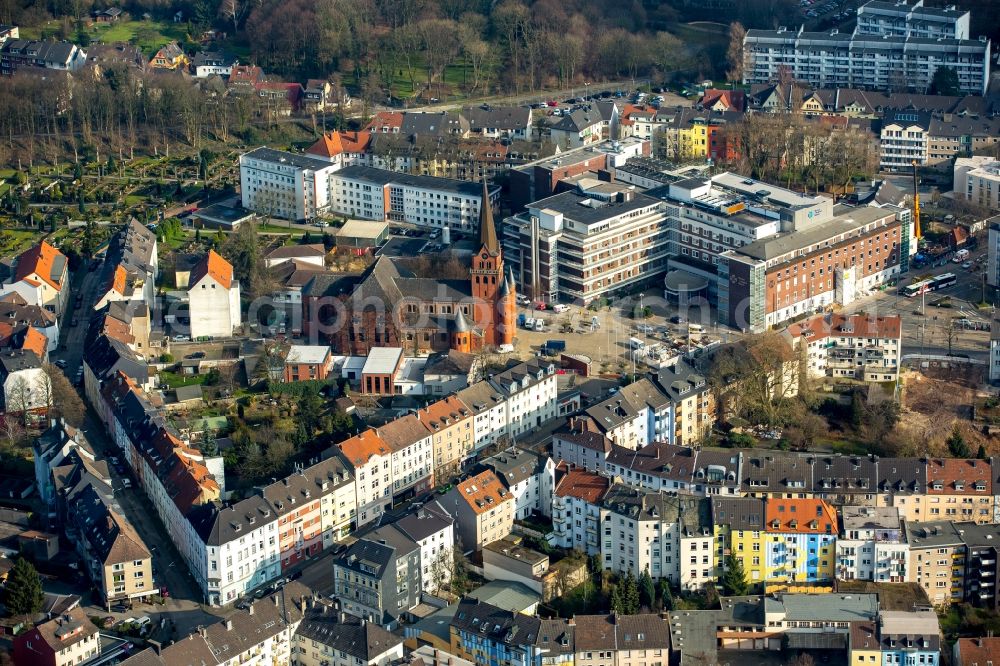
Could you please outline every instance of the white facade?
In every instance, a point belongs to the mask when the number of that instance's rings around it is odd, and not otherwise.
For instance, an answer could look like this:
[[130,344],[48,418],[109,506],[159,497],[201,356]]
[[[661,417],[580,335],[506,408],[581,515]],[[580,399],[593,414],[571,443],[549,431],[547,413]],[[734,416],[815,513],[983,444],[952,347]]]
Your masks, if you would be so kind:
[[564,495],[555,494],[552,500],[552,517],[554,545],[564,548],[580,550],[589,555],[601,554],[601,547],[599,533],[601,525],[601,512],[600,507],[582,498],[568,494]]
[[[471,233],[477,231],[482,197],[482,186],[475,183],[435,177],[413,175],[363,166],[348,166],[332,174],[330,178],[330,204],[333,211],[359,219],[405,222],[425,227]],[[499,188],[490,192],[491,205],[495,204],[499,194]]]
[[925,8],[923,0],[918,0],[912,5],[902,2],[893,4],[880,0],[862,5],[858,9],[857,29],[859,33],[882,35],[922,37],[932,39],[969,39],[970,11],[956,9],[954,5],[943,8]]
[[322,159],[264,148],[259,148],[240,156],[240,171],[242,206],[262,215],[297,221],[312,219],[330,208],[330,176],[338,167]]
[[[260,515],[260,520],[266,521],[243,533],[238,533],[234,539],[217,545],[204,545],[204,555],[206,559],[208,597],[217,599],[220,604],[230,603],[268,581],[277,578],[281,571],[277,520]],[[225,520],[226,511],[222,511],[220,519]]]
[[377,519],[392,504],[392,491],[390,471],[390,456],[376,455],[371,456],[366,463],[354,467],[357,510],[357,523],[359,527]]
[[503,384],[507,391],[506,412],[508,435],[514,439],[534,430],[546,422],[558,416],[557,395],[557,379],[552,366],[539,371],[541,377],[528,375],[522,377],[520,383]]
[[5,409],[9,412],[25,410],[36,410],[48,407],[48,400],[44,388],[45,373],[43,369],[39,367],[27,368],[9,373],[4,379],[3,385]]
[[240,285],[235,279],[231,281],[229,289],[210,274],[206,274],[187,291],[190,315],[190,337],[195,340],[202,338],[231,338],[235,330],[241,326]]
[[433,474],[433,438],[428,432],[428,435],[410,445],[397,450],[393,450],[391,458],[392,495],[398,495],[405,492],[420,482],[426,480]]
[[768,83],[779,79],[779,68],[788,68],[795,80],[819,88],[908,89],[921,93],[927,92],[937,68],[944,66],[957,70],[961,93],[985,95],[990,78],[990,40],[948,39],[884,34],[840,33],[835,29],[828,32],[805,32],[801,27],[797,32],[779,28],[775,30],[749,30],[744,40],[744,84]]
[[1000,211],[1000,161],[993,157],[983,156],[975,156],[968,158],[957,158],[954,165],[954,178],[953,189],[956,197],[964,196],[966,200],[973,204],[995,211]]
[[928,161],[929,151],[929,142],[928,126],[920,121],[916,114],[911,115],[912,120],[906,118],[907,114],[896,113],[892,121],[886,122],[881,129],[879,145],[880,155],[880,164],[881,168],[906,170],[912,168],[913,160],[922,165]]

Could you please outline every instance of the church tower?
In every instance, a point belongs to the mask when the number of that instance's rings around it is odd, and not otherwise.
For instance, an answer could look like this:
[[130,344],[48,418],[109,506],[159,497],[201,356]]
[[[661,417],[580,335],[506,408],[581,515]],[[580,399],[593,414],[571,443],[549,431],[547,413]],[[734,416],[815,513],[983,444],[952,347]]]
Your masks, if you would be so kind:
[[[508,323],[504,321],[508,308],[505,301],[515,299],[512,284],[506,284],[502,252],[499,242],[487,185],[484,178],[482,198],[480,209],[480,246],[472,261],[471,274],[472,295],[477,302],[475,322],[483,331],[483,343],[488,346],[496,346],[509,343],[504,339],[508,336],[501,333],[501,326]],[[512,320],[508,325],[513,326]]]

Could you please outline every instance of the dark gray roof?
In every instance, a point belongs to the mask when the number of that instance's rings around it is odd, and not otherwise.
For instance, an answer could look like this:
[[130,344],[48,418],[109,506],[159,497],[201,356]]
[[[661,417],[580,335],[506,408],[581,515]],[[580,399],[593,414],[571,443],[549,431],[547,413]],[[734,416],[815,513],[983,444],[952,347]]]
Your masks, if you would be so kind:
[[448,112],[409,112],[402,114],[402,121],[400,133],[405,136],[415,137],[430,136],[440,136],[452,134],[465,134],[469,129],[469,121],[460,115],[447,113]]
[[610,511],[637,521],[676,521],[685,535],[705,534],[712,532],[711,506],[708,498],[695,497],[663,492],[654,492],[642,490],[616,483],[608,491],[601,502],[601,506]]
[[277,520],[277,516],[268,502],[262,497],[254,495],[225,508],[210,504],[195,507],[188,515],[189,521],[206,545],[219,546],[232,541],[240,536],[246,535],[265,524]]
[[429,507],[424,507],[413,513],[408,514],[394,523],[395,527],[412,540],[418,542],[446,529],[450,525],[454,525],[454,519],[444,511],[436,511]]
[[941,520],[943,521],[913,522],[904,522],[906,541],[910,546],[910,550],[962,545],[963,539],[954,522]]
[[687,398],[694,392],[708,391],[706,378],[693,367],[679,359],[675,365],[659,369],[655,375],[656,382],[663,391],[675,402]]
[[994,524],[977,524],[973,522],[963,522],[953,524],[961,536],[963,542],[968,546],[990,546],[1000,548],[1000,525]]
[[764,530],[765,518],[765,507],[764,500],[760,498],[740,497],[711,497],[712,521],[718,525],[727,525],[730,529],[747,531]]
[[313,157],[305,155],[276,150],[265,147],[259,147],[245,154],[243,156],[265,161],[287,164],[302,169],[306,169],[315,171],[328,168],[332,166],[330,162]]
[[877,488],[879,492],[892,492],[915,493],[926,491],[927,486],[927,460],[920,458],[878,458],[877,463]]
[[470,372],[475,361],[475,355],[454,350],[450,350],[446,353],[441,353],[430,355],[424,368],[424,375],[456,375],[467,376]]
[[375,569],[375,577],[380,578],[388,574],[390,569],[393,576],[395,571],[395,562],[400,557],[420,547],[416,543],[390,525],[374,530],[348,547],[335,562],[335,566],[361,572],[360,562],[364,562],[369,567]]
[[830,456],[813,456],[813,490],[818,493],[850,493],[871,494],[877,482],[877,465],[873,459],[865,456],[845,456],[834,455]]
[[387,631],[373,622],[366,622],[347,614],[341,614],[323,602],[308,611],[296,630],[297,635],[348,654],[366,664],[388,651],[400,646],[403,642],[401,638]]
[[744,456],[741,472],[742,478],[741,485],[744,492],[809,492],[813,486],[811,464],[798,455],[772,451],[771,452]]
[[32,351],[28,350],[15,350],[5,350],[0,356],[0,370],[7,375],[20,371],[34,369],[42,367],[41,359]]
[[697,453],[696,467],[693,482],[712,485],[716,484],[726,486],[738,487],[740,482],[740,473],[742,461],[742,455],[735,449],[710,449],[702,448]]
[[[373,184],[382,185],[393,183],[398,185],[439,190],[471,197],[481,197],[482,187],[480,183],[430,176],[401,173],[372,167],[360,166],[347,166],[337,171],[335,176],[356,180],[364,180]],[[492,198],[500,189],[494,186],[490,192]]]
[[659,205],[659,200],[643,194],[635,193],[629,201],[607,203],[603,205],[585,194],[575,191],[567,191],[529,204],[531,209],[547,209],[562,213],[566,219],[586,224],[593,224],[632,212],[647,207]]
[[477,107],[470,107],[462,110],[462,114],[468,121],[469,126],[472,131],[480,131],[488,129],[506,130],[510,131],[527,129],[530,123],[531,111],[529,107],[511,106],[496,106],[484,105]]
[[849,234],[869,224],[892,214],[880,208],[866,207],[852,208],[845,206],[838,206],[834,211],[835,217],[818,226],[799,231],[781,233],[752,242],[733,251],[736,256],[744,255],[759,260],[767,260],[813,245],[821,243],[842,235],[847,238]]
[[692,481],[696,460],[694,450],[687,447],[672,445],[662,442],[654,442],[637,450],[633,450],[622,446],[613,445],[606,462],[628,469],[664,479],[679,481],[686,484]]
[[344,274],[323,272],[315,274],[302,288],[302,295],[316,298],[325,296],[330,297],[350,295],[360,278],[360,274]]
[[601,112],[597,108],[584,107],[576,110],[567,115],[565,115],[556,123],[550,129],[561,131],[578,132],[586,128],[605,121]]
[[474,634],[498,643],[513,646],[529,646],[535,644],[541,627],[540,620],[520,613],[510,612],[472,598],[466,597],[461,600],[450,625],[462,632]]
[[496,474],[509,488],[523,481],[529,477],[537,475],[541,473],[549,459],[547,455],[541,454],[531,450],[515,448],[511,451],[505,451],[484,460],[482,465],[493,470]]

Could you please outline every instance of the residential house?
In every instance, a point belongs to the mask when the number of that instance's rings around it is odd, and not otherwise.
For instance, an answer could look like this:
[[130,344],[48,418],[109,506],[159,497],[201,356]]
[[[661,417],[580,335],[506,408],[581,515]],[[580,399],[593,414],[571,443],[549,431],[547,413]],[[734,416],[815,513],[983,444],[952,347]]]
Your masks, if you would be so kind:
[[993,503],[992,470],[990,461],[971,459],[932,458],[926,461],[927,486],[922,497],[924,520],[934,521],[939,520],[972,521],[979,523],[993,523]]
[[741,562],[748,584],[755,588],[763,586],[767,579],[767,537],[765,531],[765,509],[764,500],[751,497],[710,497],[712,518],[717,545],[716,569],[720,577],[728,566],[727,558],[731,556]]
[[474,446],[477,453],[499,443],[509,441],[508,407],[506,397],[500,390],[489,381],[480,381],[458,391],[454,397],[460,400],[473,415]]
[[[331,189],[329,180],[339,166],[326,160],[311,156],[259,147],[240,156],[241,207],[269,217],[274,217],[294,221],[311,220],[330,209],[331,202]],[[231,87],[237,75],[236,67],[230,79]]]
[[417,411],[416,416],[432,436],[433,467],[436,478],[441,481],[457,474],[465,465],[474,451],[474,419],[472,413],[461,400],[453,395],[431,404]]
[[563,116],[554,124],[550,126],[550,137],[553,144],[563,149],[569,149],[600,142],[603,138],[602,132],[605,122],[600,111],[592,107],[584,107],[571,111]]
[[150,60],[150,67],[155,69],[176,70],[181,70],[186,68],[190,65],[190,60],[176,41],[172,41],[159,48]]
[[468,387],[472,382],[477,364],[475,355],[455,350],[432,354],[428,359],[423,372],[423,384],[425,392],[429,395],[443,395],[452,394]]
[[877,463],[878,482],[876,488],[878,494],[876,500],[878,506],[891,506],[897,508],[901,519],[911,522],[916,522],[930,520],[925,511],[924,493],[927,487],[927,460],[923,458],[878,458]]
[[101,652],[101,643],[98,626],[91,622],[82,608],[76,607],[54,618],[45,621],[23,632],[14,639],[13,657],[16,663],[43,666],[71,666],[98,656]]
[[928,666],[939,666],[942,643],[942,634],[937,614],[930,607],[910,611],[890,610],[881,610],[878,617],[879,627],[879,635],[883,664],[924,664]]
[[292,382],[310,380],[325,381],[333,367],[333,360],[330,347],[322,345],[290,345],[284,361],[283,376],[283,382]]
[[313,266],[321,270],[325,268],[325,258],[327,253],[323,244],[301,244],[277,247],[265,256],[265,267],[271,268],[286,262],[296,261]]
[[914,582],[922,587],[930,600],[936,607],[962,601],[964,595],[964,577],[966,566],[966,547],[961,535],[953,522],[949,521],[917,522],[904,521],[906,541],[909,546],[908,582]]
[[836,544],[838,525],[836,510],[824,501],[816,499],[784,499],[770,498],[765,502],[765,531],[767,535],[767,581],[778,583],[810,583],[827,582],[834,580],[836,557]]
[[49,520],[56,518],[57,495],[54,474],[56,469],[71,464],[79,458],[95,461],[95,454],[91,445],[82,431],[74,427],[53,419],[49,427],[36,438],[33,444],[33,457],[35,484],[42,502],[48,511]]
[[823,640],[823,645],[833,649],[847,648],[853,622],[875,623],[879,609],[878,596],[874,594],[848,594],[826,593],[801,594],[783,593],[764,597],[764,631],[780,639],[780,643],[789,645],[790,649],[802,649],[816,644],[816,640]]
[[360,131],[333,131],[322,135],[313,145],[306,149],[305,153],[310,156],[331,162],[338,168],[346,166],[363,165],[370,163],[368,151],[371,143],[371,132],[362,130]]
[[[24,337],[35,336],[27,332],[28,327],[44,336],[45,342],[44,352],[50,352],[55,350],[58,344],[60,333],[59,324],[55,314],[41,306],[29,304],[18,292],[12,292],[0,296],[0,324],[4,324],[3,333],[5,337],[15,336],[20,333]],[[23,339],[16,348],[24,348]],[[34,347],[29,344],[29,349]],[[43,352],[38,355],[44,356]]]
[[39,41],[9,38],[0,42],[0,75],[10,76],[19,71],[26,73],[34,69],[57,70],[64,72],[74,72],[82,68],[87,63],[87,53],[76,45],[67,41]]
[[741,467],[741,491],[750,497],[799,499],[811,497],[813,485],[812,478],[812,466],[809,460],[796,454],[770,452],[762,455],[744,455]]
[[17,350],[12,349],[0,352],[0,385],[3,389],[0,398],[3,411],[9,414],[17,414],[26,419],[29,413],[41,413],[48,409],[49,399],[44,390],[45,371],[41,359],[35,352],[23,349]]
[[376,430],[370,428],[336,446],[339,453],[350,467],[356,482],[357,527],[375,520],[392,506],[392,488],[390,480],[390,467],[392,452],[386,442],[381,439]]
[[[467,597],[461,600],[450,623],[451,652],[460,658],[469,660],[477,664],[500,663],[510,666],[531,666],[542,662],[543,648],[535,643],[540,638],[541,619],[523,614],[504,610],[496,606]],[[557,637],[553,631],[549,636]]]
[[899,372],[901,349],[901,320],[899,316],[875,317],[866,314],[844,315],[820,315],[795,323],[785,329],[784,334],[794,349],[803,354],[807,375],[811,378],[833,377],[838,380],[853,379],[868,382],[897,381]]
[[160,592],[153,579],[151,553],[141,538],[116,505],[112,496],[102,492],[98,485],[88,485],[68,507],[69,517],[66,535],[73,541],[97,591],[107,605],[120,600],[143,600]]
[[403,658],[403,640],[375,623],[366,621],[336,610],[332,605],[324,601],[318,601],[308,609],[294,633],[292,652],[293,663],[302,666],[389,666],[400,662]]
[[422,589],[432,593],[438,593],[443,585],[449,584],[454,570],[455,545],[454,530],[454,519],[434,501],[417,510],[404,516],[392,524],[392,527],[400,531],[420,547],[420,557]]
[[391,528],[378,531],[377,537],[360,539],[346,548],[334,561],[333,568],[335,594],[345,612],[367,621],[391,629],[395,628],[401,616],[419,604],[422,591],[421,576],[420,547],[411,539],[400,532]]
[[295,472],[263,488],[261,494],[274,510],[278,524],[278,546],[281,559],[281,570],[286,571],[309,557],[315,556],[338,540],[350,525],[356,496],[353,480],[346,466],[339,458],[332,457]]
[[442,496],[438,503],[455,520],[457,537],[461,540],[461,547],[467,551],[479,550],[485,545],[509,535],[512,531],[515,511],[515,499],[492,470],[487,470],[458,483],[452,490]]
[[993,610],[1000,608],[1000,585],[997,580],[1000,569],[997,564],[1000,536],[1000,526],[993,524],[981,524],[966,522],[954,523],[965,546],[964,601],[972,605]]
[[534,515],[551,517],[551,500],[554,486],[555,464],[550,456],[527,449],[515,448],[497,454],[482,461],[483,466],[493,471],[513,496],[515,500],[515,520],[525,520]]
[[207,78],[211,76],[222,76],[227,77],[231,75],[234,66],[238,65],[238,59],[234,56],[215,51],[201,51],[195,55],[191,62],[191,72],[195,78]]
[[812,457],[813,497],[825,500],[834,505],[877,506],[877,495],[875,491],[878,463],[876,457],[832,455]]
[[637,578],[646,570],[654,580],[664,578],[686,590],[698,590],[709,580],[714,580],[715,538],[708,499],[642,490],[615,483],[601,501],[602,551],[604,568],[619,575],[630,572]]
[[309,79],[303,88],[302,103],[304,108],[309,111],[324,111],[329,103],[333,88],[329,81],[320,79]]
[[903,582],[908,580],[909,549],[902,528],[898,510],[892,507],[842,506],[841,511],[841,526],[836,546],[836,578],[840,580],[862,580],[878,582]]
[[994,157],[986,155],[974,155],[970,157],[960,157],[956,159],[953,169],[953,189],[957,196],[975,205],[995,211],[1000,211],[1000,162]]
[[646,446],[655,438],[648,431],[650,419],[649,410],[646,404],[633,402],[627,395],[617,393],[603,401],[586,409],[585,414],[596,429],[617,445],[627,449],[636,450]]
[[674,365],[659,369],[653,376],[653,383],[667,398],[667,406],[658,411],[656,435],[658,440],[682,446],[692,446],[700,443],[714,425],[716,409],[714,396],[704,376],[697,371],[694,367],[682,360],[678,360]]
[[563,461],[570,465],[593,472],[604,471],[605,463],[613,448],[616,444],[599,430],[591,420],[571,416],[568,420],[567,426],[553,433],[552,447],[554,460]]
[[623,484],[653,491],[690,492],[696,463],[696,452],[690,448],[670,445],[662,442],[653,442],[637,450],[614,445],[604,464],[603,471],[610,477],[620,479]]
[[564,548],[583,551],[589,556],[601,554],[601,535],[600,506],[612,483],[607,477],[561,461],[555,471],[555,484],[552,500],[552,520],[555,545]]
[[230,338],[241,325],[240,282],[235,279],[232,265],[213,250],[209,251],[192,269],[189,287],[187,291],[190,315],[191,339],[212,338]]
[[607,615],[578,615],[568,621],[573,647],[573,662],[578,666],[640,666],[644,663],[654,666],[663,666],[669,663],[672,635],[667,618],[656,614],[646,613],[634,615],[611,614]]
[[527,141],[531,141],[533,137],[532,108],[525,106],[493,106],[486,103],[478,107],[470,107],[462,109],[461,115],[468,120],[470,133],[488,138],[503,138]]
[[700,448],[697,453],[695,470],[692,482],[692,490],[695,494],[712,496],[734,496],[740,494],[740,485],[742,458],[742,454],[731,450]]
[[4,294],[15,292],[21,295],[28,304],[42,307],[52,312],[60,319],[66,309],[70,294],[70,277],[67,257],[45,240],[20,254],[15,260],[13,276],[4,283],[2,290]]

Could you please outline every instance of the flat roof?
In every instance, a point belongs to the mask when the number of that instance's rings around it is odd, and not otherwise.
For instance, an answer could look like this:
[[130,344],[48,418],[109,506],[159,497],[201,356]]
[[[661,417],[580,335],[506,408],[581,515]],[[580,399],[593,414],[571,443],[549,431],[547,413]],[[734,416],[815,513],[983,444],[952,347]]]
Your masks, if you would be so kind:
[[314,345],[292,345],[289,349],[286,358],[286,364],[298,363],[299,364],[322,364],[330,352],[330,346]]
[[528,208],[555,212],[560,213],[567,219],[589,225],[601,222],[643,208],[659,205],[659,200],[640,193],[633,193],[631,199],[623,202],[604,202],[579,192],[568,191],[528,204]]
[[378,221],[350,220],[342,227],[336,231],[335,236],[340,237],[367,238],[377,238],[387,232],[389,226],[388,222]]
[[809,621],[839,621],[848,622],[873,620],[876,616],[878,609],[877,594],[848,594],[827,593],[823,594],[784,594],[777,597],[765,597],[765,615],[782,614],[786,621],[802,620]]
[[[368,181],[380,185],[395,184],[405,186],[439,190],[471,197],[480,197],[482,192],[482,186],[481,182],[464,181],[446,178],[402,173],[371,167],[354,165],[345,167],[335,172],[334,176],[348,179]],[[491,198],[498,193],[500,188],[494,186],[489,188]]]
[[879,219],[892,216],[887,210],[873,207],[862,207],[852,208],[845,206],[838,206],[841,210],[834,209],[835,216],[813,228],[797,231],[782,233],[750,243],[733,251],[737,255],[744,255],[754,259],[767,260],[827,241],[839,235],[851,233]]
[[228,224],[246,221],[254,217],[255,213],[240,206],[232,206],[221,203],[216,203],[199,209],[192,214],[200,219]]
[[310,156],[282,151],[277,150],[265,147],[260,147],[242,155],[245,157],[256,159],[263,161],[290,165],[301,169],[318,170],[334,167],[333,163]]
[[377,347],[370,350],[363,366],[362,371],[363,374],[391,374],[395,372],[403,352],[401,348],[391,347]]

